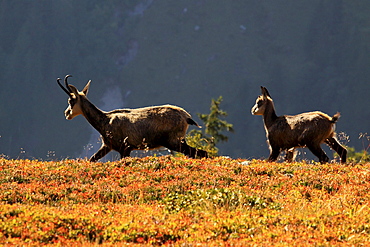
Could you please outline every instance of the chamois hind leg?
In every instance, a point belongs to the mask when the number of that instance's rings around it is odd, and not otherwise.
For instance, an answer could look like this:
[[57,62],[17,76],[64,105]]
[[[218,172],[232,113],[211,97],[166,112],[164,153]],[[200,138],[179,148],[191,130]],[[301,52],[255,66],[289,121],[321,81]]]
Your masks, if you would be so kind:
[[323,163],[327,163],[329,160],[328,156],[326,154],[320,146],[321,145],[307,145],[307,146],[312,153],[319,158],[319,162],[323,164]]
[[196,150],[196,156],[200,158],[208,158],[209,156],[208,157],[208,152],[203,150],[193,148]]
[[91,157],[89,160],[91,162],[95,162],[97,161],[103,157],[109,152],[112,151],[110,150],[112,149],[107,146],[103,144],[97,152],[93,155]]
[[208,153],[206,151],[194,148],[190,146],[183,140],[180,144],[180,149],[179,151],[183,153],[187,156],[191,158],[197,158],[195,157],[204,158],[208,158]]
[[340,162],[342,163],[346,163],[347,150],[336,140],[337,139],[333,137],[325,140],[325,143],[331,148],[335,151],[337,152],[340,157]]
[[180,152],[191,158],[196,158],[197,156],[200,158],[208,158],[208,154],[206,151],[197,149],[189,146],[186,142],[185,140],[180,140],[176,143],[172,143],[165,146],[166,147],[171,150],[178,152]]
[[120,153],[121,159],[125,158],[126,157],[130,157],[130,154],[132,150],[132,148],[128,147],[123,147],[125,148],[121,149],[119,153]]

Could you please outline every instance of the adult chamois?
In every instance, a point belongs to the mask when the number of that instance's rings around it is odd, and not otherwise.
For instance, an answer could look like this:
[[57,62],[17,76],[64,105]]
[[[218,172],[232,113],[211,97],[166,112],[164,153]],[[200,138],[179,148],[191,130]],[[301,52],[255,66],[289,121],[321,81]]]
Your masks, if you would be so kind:
[[99,109],[87,99],[87,95],[91,80],[89,80],[83,90],[79,91],[75,86],[68,84],[67,79],[72,75],[66,75],[64,80],[65,88],[60,82],[60,78],[57,79],[57,83],[69,96],[68,103],[69,105],[65,111],[65,115],[66,119],[70,120],[79,115],[83,115],[90,124],[101,134],[102,140],[102,145],[98,151],[89,159],[94,162],[99,160],[112,150],[119,152],[122,158],[130,156],[130,151],[138,149],[151,149],[158,148],[163,146],[171,150],[183,153],[191,158],[200,157],[209,157],[206,151],[196,149],[187,145],[185,139],[185,135],[189,125],[194,125],[200,127],[185,110],[179,107],[171,105],[156,106],[133,109],[117,109],[112,111],[106,112]]
[[290,162],[294,160],[296,154],[295,149],[301,147],[307,147],[314,155],[318,157],[321,163],[325,163],[329,161],[329,158],[320,146],[324,142],[331,148],[337,152],[340,157],[341,163],[345,163],[346,161],[347,150],[342,146],[339,143],[335,137],[335,123],[341,115],[338,113],[331,117],[326,114],[319,111],[308,112],[292,116],[287,115],[279,116],[276,115],[273,101],[267,89],[261,86],[262,95],[258,97],[254,106],[252,107],[251,112],[254,115],[262,115],[270,150],[268,161],[276,161],[281,151],[286,151],[285,160]]

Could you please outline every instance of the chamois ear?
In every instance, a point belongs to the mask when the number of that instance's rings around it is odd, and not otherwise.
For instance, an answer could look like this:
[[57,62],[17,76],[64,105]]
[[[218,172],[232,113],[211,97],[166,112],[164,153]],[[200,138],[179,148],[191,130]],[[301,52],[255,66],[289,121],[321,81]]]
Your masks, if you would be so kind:
[[265,98],[270,97],[271,99],[271,97],[267,89],[268,88],[266,88],[262,86],[261,87],[261,92],[264,98],[265,96]]
[[91,80],[89,80],[86,85],[82,91],[86,96],[88,92],[90,86]]

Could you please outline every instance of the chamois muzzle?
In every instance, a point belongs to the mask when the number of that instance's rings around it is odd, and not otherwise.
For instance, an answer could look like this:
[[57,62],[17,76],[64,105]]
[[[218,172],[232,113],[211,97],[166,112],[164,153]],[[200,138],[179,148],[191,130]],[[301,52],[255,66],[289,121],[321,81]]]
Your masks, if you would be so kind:
[[251,112],[252,115],[256,115],[256,114],[258,110],[258,109],[257,105],[256,105],[252,107]]

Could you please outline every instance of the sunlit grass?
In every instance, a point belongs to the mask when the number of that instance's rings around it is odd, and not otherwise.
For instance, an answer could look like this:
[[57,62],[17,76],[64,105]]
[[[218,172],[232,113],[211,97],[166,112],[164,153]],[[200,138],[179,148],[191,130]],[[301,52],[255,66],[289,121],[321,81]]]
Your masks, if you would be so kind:
[[337,164],[318,165],[303,163],[269,163],[264,161],[221,158],[199,160],[168,156],[161,157],[129,158],[123,161],[102,163],[92,163],[81,160],[66,160],[54,162],[45,162],[33,160],[12,160],[0,159],[0,243],[20,245],[29,244],[38,245],[59,244],[63,245],[78,244],[101,244],[105,245],[126,244],[172,245],[203,244],[265,245],[285,246],[338,245],[370,245],[370,218],[369,201],[370,163],[341,165]]

